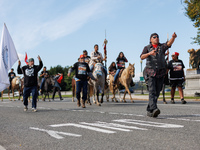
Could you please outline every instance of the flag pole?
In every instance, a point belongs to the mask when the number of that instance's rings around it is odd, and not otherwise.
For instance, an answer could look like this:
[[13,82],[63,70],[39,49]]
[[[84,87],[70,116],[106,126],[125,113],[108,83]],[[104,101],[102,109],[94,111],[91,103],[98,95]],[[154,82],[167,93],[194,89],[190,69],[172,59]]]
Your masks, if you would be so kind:
[[104,47],[104,54],[105,64],[105,68],[107,68],[107,51],[106,46],[108,42],[106,39],[106,31],[105,29],[105,34]]

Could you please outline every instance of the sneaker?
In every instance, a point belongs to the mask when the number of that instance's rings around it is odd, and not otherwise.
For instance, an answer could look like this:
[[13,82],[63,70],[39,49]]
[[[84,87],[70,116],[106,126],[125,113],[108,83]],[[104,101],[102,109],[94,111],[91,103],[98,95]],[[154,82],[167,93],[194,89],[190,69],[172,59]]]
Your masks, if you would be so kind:
[[175,104],[175,101],[173,100],[171,100],[171,104]]
[[37,112],[37,109],[36,108],[32,108],[33,113],[34,112]]
[[147,116],[149,117],[153,117],[153,114],[151,112],[147,111]]
[[156,118],[156,116],[157,118],[160,113],[160,111],[157,107],[157,109],[153,110],[152,115],[152,117]]
[[182,104],[186,104],[187,102],[185,100],[181,100]]
[[64,98],[59,99],[62,101],[63,99]]
[[24,111],[27,111],[28,109],[28,107],[26,106],[24,106]]
[[86,108],[85,103],[82,103],[82,108]]

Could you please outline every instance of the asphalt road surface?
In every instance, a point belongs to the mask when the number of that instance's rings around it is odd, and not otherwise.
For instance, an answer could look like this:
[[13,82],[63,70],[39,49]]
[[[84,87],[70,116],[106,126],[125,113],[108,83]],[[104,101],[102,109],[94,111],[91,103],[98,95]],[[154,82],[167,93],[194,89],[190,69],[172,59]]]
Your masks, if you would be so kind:
[[146,109],[147,101],[135,101],[135,103],[130,103],[130,100],[126,103],[104,102],[101,107],[93,104],[91,106],[87,105],[85,109],[77,107],[76,102],[71,102],[71,98],[66,98],[62,101],[58,100],[51,102],[38,101],[38,112],[31,112],[31,105],[29,102],[29,110],[24,113],[22,101],[13,101],[5,100],[0,103],[0,150],[8,149],[9,150],[59,150],[87,149],[106,150],[111,149],[128,150],[137,149],[141,150],[146,149],[182,149],[180,150],[189,149],[200,149],[200,102],[188,102],[185,106],[179,102],[175,104],[162,104],[160,101],[158,105],[161,111],[161,113],[158,118],[150,118],[146,116]]

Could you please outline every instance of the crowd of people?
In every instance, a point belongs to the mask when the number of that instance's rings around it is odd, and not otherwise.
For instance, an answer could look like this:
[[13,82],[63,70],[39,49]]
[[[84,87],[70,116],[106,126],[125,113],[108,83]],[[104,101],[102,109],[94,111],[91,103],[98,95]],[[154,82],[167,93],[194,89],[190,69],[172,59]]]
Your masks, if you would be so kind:
[[[169,54],[169,51],[166,51],[171,47],[174,42],[175,38],[177,37],[176,33],[173,34],[171,39],[165,43],[160,43],[159,36],[156,32],[150,35],[150,45],[145,46],[140,56],[141,60],[146,59],[146,66],[144,70],[144,78],[147,83],[149,92],[149,102],[147,106],[147,116],[152,117],[156,117],[161,113],[157,106],[157,101],[164,82],[164,78],[167,76],[169,71],[169,77],[171,89],[171,103],[175,104],[174,98],[175,92],[176,87],[178,87],[179,93],[181,100],[182,104],[188,103],[184,100],[183,89],[183,84],[185,80],[184,65],[182,61],[178,59],[179,53],[175,51],[172,55],[172,60],[167,63],[166,62],[165,56]],[[69,69],[68,76],[70,76],[72,71],[75,71],[76,91],[77,105],[85,108],[85,102],[87,98],[87,91],[88,79],[97,80],[92,74],[93,69],[96,63],[103,63],[103,61],[106,61],[107,57],[102,55],[98,50],[99,48],[97,44],[94,47],[94,51],[92,51],[90,57],[85,49],[78,59],[78,61]],[[24,89],[23,93],[24,107],[24,111],[28,111],[28,97],[32,92],[32,107],[33,111],[37,111],[36,107],[37,107],[37,84],[38,73],[43,66],[42,59],[38,55],[39,65],[34,65],[34,59],[30,58],[28,61],[28,65],[21,67],[21,63],[19,60],[17,72],[24,75]],[[116,63],[114,62],[111,63],[108,69],[109,72],[114,78],[112,85],[115,86],[118,77],[125,67],[125,63],[128,61],[123,52],[120,52],[116,60]],[[61,90],[58,79],[62,76],[62,74],[58,74],[54,76],[55,82],[53,90],[53,95],[52,99],[54,99],[55,93],[58,89],[60,100],[63,100],[60,91]],[[44,66],[42,73],[41,71],[40,77],[42,78],[40,88],[41,93],[45,82],[45,79],[49,77],[49,73]],[[8,76],[11,84],[13,78],[16,76],[13,68]],[[107,68],[103,66],[103,70],[107,78]],[[82,105],[81,102],[81,95],[80,97],[81,90],[83,94],[82,97]],[[134,85],[133,81],[131,85]]]

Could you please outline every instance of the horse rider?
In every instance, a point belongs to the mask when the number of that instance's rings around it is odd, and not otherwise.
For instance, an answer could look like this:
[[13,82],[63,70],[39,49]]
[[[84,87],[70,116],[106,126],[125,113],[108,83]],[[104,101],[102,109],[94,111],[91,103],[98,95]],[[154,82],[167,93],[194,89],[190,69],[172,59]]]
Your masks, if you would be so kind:
[[116,81],[117,78],[122,68],[123,70],[125,67],[125,62],[129,62],[128,61],[124,55],[124,53],[122,52],[120,52],[116,60],[117,62],[117,68],[118,68],[114,77],[113,86],[115,85]]
[[[106,57],[104,58],[103,59],[102,55],[98,50],[98,46],[96,43],[94,46],[94,50],[95,51],[91,52],[91,60],[89,64],[90,70],[93,71],[93,68],[96,63],[101,63],[107,59]],[[106,81],[107,75],[107,70],[104,65],[103,67],[105,75],[105,81]],[[108,82],[104,82],[106,83]]]
[[91,58],[92,57],[88,56],[88,54],[87,50],[83,50],[83,54],[85,59],[85,62],[89,64]]
[[40,88],[40,92],[42,92],[42,89],[44,85],[45,79],[46,78],[50,77],[49,76],[49,73],[46,69],[46,65],[45,67],[44,65],[43,70],[40,75],[40,77],[42,77]]
[[58,93],[61,101],[62,100],[64,99],[62,98],[60,90],[61,88],[59,84],[58,79],[62,76],[64,75],[59,73],[55,75],[54,78],[54,82],[55,80],[53,91],[52,100],[54,100],[55,94],[58,89]]
[[24,88],[23,95],[24,107],[24,111],[27,111],[28,109],[28,98],[30,95],[31,92],[32,94],[32,108],[33,112],[35,112],[37,111],[36,106],[37,108],[37,93],[38,80],[37,82],[38,73],[41,69],[43,66],[42,60],[41,59],[38,55],[39,65],[34,65],[34,60],[33,58],[29,58],[28,61],[28,65],[26,65],[21,68],[21,61],[18,62],[18,68],[17,70],[18,74],[23,74],[24,76]]
[[9,90],[11,90],[12,86],[12,81],[16,76],[15,72],[14,74],[14,70],[15,69],[11,68],[11,73],[10,71],[8,75],[10,83]]
[[171,94],[171,103],[174,104],[175,104],[174,97],[176,87],[178,87],[179,93],[181,100],[182,104],[186,104],[187,103],[184,99],[183,91],[182,86],[183,88],[183,82],[185,81],[185,77],[184,70],[185,67],[182,61],[183,60],[178,59],[179,54],[178,52],[174,52],[173,54],[172,52],[172,60],[168,63],[168,67],[167,67],[170,72],[170,76],[169,80],[170,78]]
[[88,84],[87,79],[88,75],[92,78],[90,79],[96,80],[93,76],[89,67],[87,63],[85,63],[84,55],[80,55],[80,59],[78,63],[77,61],[72,67],[72,68],[69,69],[68,76],[69,77],[72,71],[75,70],[75,78],[77,79],[76,82],[76,92],[77,104],[79,108],[81,105],[80,100],[80,96],[81,88],[83,92],[82,103],[82,108],[85,108],[85,102],[87,98],[87,86]]
[[141,59],[147,59],[146,62],[146,67],[145,71],[148,79],[147,82],[148,82],[149,94],[149,102],[147,108],[147,116],[152,117],[157,117],[160,113],[160,111],[157,106],[157,100],[162,89],[163,84],[164,80],[164,77],[166,73],[165,58],[165,53],[168,48],[170,48],[174,41],[177,36],[175,32],[174,32],[171,39],[165,43],[161,44],[159,41],[159,35],[156,33],[151,34],[150,39],[150,43],[149,45],[144,47],[142,54],[140,56]]
[[112,62],[108,69],[109,70],[109,74],[113,75],[114,76],[117,70],[116,65],[116,63],[114,62]]

